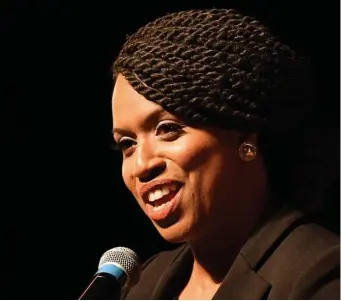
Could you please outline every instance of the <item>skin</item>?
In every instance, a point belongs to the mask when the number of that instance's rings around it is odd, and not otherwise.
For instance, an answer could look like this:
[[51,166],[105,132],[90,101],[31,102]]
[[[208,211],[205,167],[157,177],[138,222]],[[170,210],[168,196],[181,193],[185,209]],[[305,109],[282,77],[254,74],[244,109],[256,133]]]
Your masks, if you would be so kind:
[[[115,84],[112,100],[113,127],[114,139],[117,143],[124,145],[123,150],[122,176],[126,186],[134,196],[143,211],[147,213],[146,204],[139,193],[142,185],[157,179],[175,179],[183,183],[181,195],[177,209],[167,223],[151,221],[163,238],[171,242],[189,242],[194,258],[192,272],[187,284],[180,295],[180,299],[210,299],[217,290],[239,250],[259,221],[266,206],[267,174],[259,151],[254,161],[246,162],[239,157],[238,150],[242,137],[238,132],[212,128],[196,128],[188,126],[175,116],[164,110],[158,105],[146,99],[132,88],[123,76],[119,74]],[[256,135],[251,135],[242,139],[256,144]]]

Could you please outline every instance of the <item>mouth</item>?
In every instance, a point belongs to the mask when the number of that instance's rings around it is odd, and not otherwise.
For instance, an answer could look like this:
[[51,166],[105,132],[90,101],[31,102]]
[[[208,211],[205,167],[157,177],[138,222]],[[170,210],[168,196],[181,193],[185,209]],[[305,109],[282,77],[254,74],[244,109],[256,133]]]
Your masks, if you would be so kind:
[[149,191],[148,200],[144,203],[146,203],[147,215],[154,221],[161,221],[167,219],[172,213],[176,208],[179,202],[180,196],[182,189],[183,185],[178,183],[177,184],[171,183],[173,184],[164,184],[157,187],[150,192]]

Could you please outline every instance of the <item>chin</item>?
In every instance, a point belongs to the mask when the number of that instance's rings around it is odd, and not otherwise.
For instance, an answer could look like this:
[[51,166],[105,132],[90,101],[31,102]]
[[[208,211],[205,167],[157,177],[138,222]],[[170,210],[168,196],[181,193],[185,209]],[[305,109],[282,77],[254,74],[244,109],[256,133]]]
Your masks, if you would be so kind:
[[170,225],[167,225],[157,224],[153,222],[154,225],[161,236],[162,238],[168,242],[177,244],[178,243],[182,243],[189,240],[191,227],[182,222],[177,222]]

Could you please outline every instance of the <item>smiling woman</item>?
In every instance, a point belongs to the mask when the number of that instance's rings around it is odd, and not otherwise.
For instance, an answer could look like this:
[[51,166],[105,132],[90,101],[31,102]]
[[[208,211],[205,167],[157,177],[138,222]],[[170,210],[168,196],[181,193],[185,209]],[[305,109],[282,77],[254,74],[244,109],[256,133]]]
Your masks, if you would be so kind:
[[315,180],[313,189],[309,184],[312,177],[302,156],[295,160],[289,155],[303,149],[307,140],[311,106],[313,102],[309,69],[306,61],[272,35],[262,24],[233,10],[213,9],[178,12],[160,18],[141,28],[127,40],[114,64],[115,85],[112,99],[113,131],[114,139],[123,156],[122,169],[123,180],[145,213],[165,240],[176,243],[183,243],[180,248],[158,254],[144,264],[140,280],[127,294],[126,299],[262,299],[339,298],[339,238],[315,222],[312,217],[321,207],[321,198],[327,181]]
[[[248,164],[239,159],[237,150],[241,141],[240,133],[212,127],[198,128],[185,125],[183,121],[137,93],[123,76],[119,75],[117,79],[113,96],[114,138],[118,146],[123,150],[123,160],[122,173],[124,181],[139,203],[141,207],[157,228],[161,235],[170,242],[182,242],[188,239],[195,240],[195,236],[207,236],[205,241],[216,236],[217,230],[221,230],[235,241],[245,239],[259,216],[258,211],[262,211],[265,205],[266,197],[266,175],[263,162],[260,155]],[[247,141],[254,142],[256,138],[250,135]],[[237,238],[236,236],[235,225],[240,225]],[[168,195],[163,196],[162,191],[169,191]],[[232,215],[226,220],[226,212]],[[215,223],[210,222],[211,218],[215,219]],[[123,133],[116,129],[125,129]],[[245,184],[249,188],[244,190]],[[228,194],[228,201],[224,200]]]

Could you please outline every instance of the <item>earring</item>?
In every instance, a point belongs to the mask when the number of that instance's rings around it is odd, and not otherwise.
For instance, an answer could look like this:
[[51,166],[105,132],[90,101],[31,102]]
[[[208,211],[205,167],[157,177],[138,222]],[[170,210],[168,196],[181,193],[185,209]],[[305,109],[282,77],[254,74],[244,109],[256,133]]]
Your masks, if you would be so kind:
[[240,145],[239,150],[239,155],[242,160],[246,162],[249,162],[255,159],[257,153],[257,149],[255,145],[253,143],[249,142],[244,142]]

